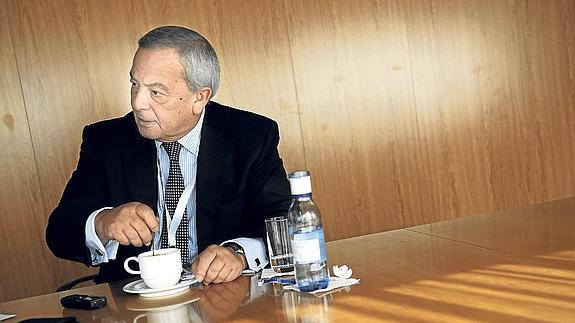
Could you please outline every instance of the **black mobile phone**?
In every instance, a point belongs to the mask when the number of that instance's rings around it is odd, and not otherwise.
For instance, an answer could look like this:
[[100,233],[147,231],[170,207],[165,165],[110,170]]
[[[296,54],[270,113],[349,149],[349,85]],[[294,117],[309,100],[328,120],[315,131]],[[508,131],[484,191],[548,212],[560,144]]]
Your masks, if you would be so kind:
[[92,310],[101,308],[105,306],[107,302],[106,297],[102,296],[85,295],[76,294],[70,295],[63,297],[60,301],[62,305],[67,308],[80,309]]

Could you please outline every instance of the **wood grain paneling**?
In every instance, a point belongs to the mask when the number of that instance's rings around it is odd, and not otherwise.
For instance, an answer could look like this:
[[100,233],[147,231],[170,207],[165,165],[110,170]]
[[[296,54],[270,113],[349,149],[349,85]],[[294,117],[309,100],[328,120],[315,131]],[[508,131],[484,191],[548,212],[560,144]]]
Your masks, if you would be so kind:
[[[101,37],[112,33],[103,26],[109,26],[110,21],[101,21],[101,29],[96,29],[88,16],[88,2],[56,1],[52,2],[34,1],[8,1],[7,12],[12,19],[10,26],[19,67],[23,94],[29,121],[40,185],[44,204],[42,211],[35,215],[41,219],[43,224],[38,231],[42,240],[47,217],[58,202],[64,186],[77,162],[82,126],[97,120],[119,115],[129,111],[129,94],[123,94],[129,90],[127,79],[129,68],[113,77],[112,73],[104,72],[108,68],[113,68],[119,64],[130,64],[130,59],[121,56],[117,51],[121,43],[114,45]],[[49,251],[47,256],[52,258],[44,264],[47,270],[55,276],[49,290],[54,290],[57,284],[95,271],[77,263],[55,259]],[[100,9],[101,16],[115,21],[104,9]],[[125,91],[117,90],[123,86]]]
[[514,8],[511,2],[497,2],[483,3],[458,1],[442,2],[411,1],[409,5],[407,25],[409,34],[414,91],[417,108],[417,122],[423,142],[422,149],[427,162],[422,180],[433,182],[431,207],[426,214],[414,215],[409,224],[455,216],[478,213],[488,210],[507,208],[526,204],[526,193],[525,172],[521,172],[520,161],[526,142],[522,140],[525,129],[521,81],[519,71],[515,20],[511,19]]
[[575,42],[572,36],[575,31],[575,2],[567,0],[560,1],[525,1],[518,4],[517,17],[520,58],[524,103],[528,118],[526,122],[529,130],[526,134],[527,150],[523,165],[527,174],[527,182],[529,186],[529,203],[558,199],[575,195],[575,189],[575,107]]
[[[53,272],[45,269],[44,264],[51,262],[51,256],[44,243],[44,230],[46,217],[42,215],[43,207],[31,136],[20,85],[16,58],[14,53],[4,1],[0,1],[0,43],[3,44],[0,50],[0,87],[1,91],[0,100],[0,159],[2,163],[0,170],[0,182],[2,186],[0,201],[2,208],[0,212],[0,300],[6,300],[20,298],[35,294],[40,290],[49,290],[54,284]],[[32,284],[22,283],[32,281]]]
[[[10,267],[2,261],[0,287],[0,301],[51,291],[59,283],[88,272],[83,266],[54,259],[43,244],[44,225],[77,161],[82,127],[97,120],[119,116],[130,110],[128,74],[138,38],[153,27],[167,24],[186,25],[201,32],[212,42],[222,62],[222,84],[215,100],[272,117],[279,122],[282,140],[279,148],[288,170],[310,168],[315,197],[322,210],[328,240],[538,203],[575,195],[575,38],[575,2],[571,0],[505,0],[483,1],[461,0],[312,1],[216,0],[93,1],[81,0],[2,0],[1,24],[2,50],[1,95],[3,182],[0,199],[5,210],[0,220],[0,243],[12,246],[12,234],[22,235],[25,242],[14,249],[2,248],[2,256],[11,259]],[[42,260],[44,271],[35,279],[22,279],[22,269],[32,260]],[[4,214],[18,214],[18,223]]]
[[283,18],[283,7],[280,1],[262,1],[256,0],[244,1],[240,0],[234,1],[222,0],[217,7],[209,7],[203,17],[221,17],[216,24],[212,22],[208,30],[222,63],[222,81],[220,92],[215,99],[222,102],[268,116],[279,122],[280,128],[280,153],[284,159],[284,165],[287,172],[306,168],[298,108],[287,33],[287,26]]
[[286,1],[293,62],[301,114],[301,123],[308,165],[311,171],[315,194],[322,210],[328,239],[372,232],[378,227],[393,228],[404,226],[404,215],[419,212],[422,195],[417,193],[424,185],[409,186],[421,169],[421,162],[416,124],[411,121],[416,117],[410,77],[409,51],[403,14],[398,1],[375,2],[362,1],[352,2],[326,2]]
[[114,28],[110,25],[110,21],[121,21],[121,17],[111,16],[115,12],[125,12],[129,7],[115,11],[108,6],[102,6],[98,15],[106,18],[100,20],[100,24],[95,24],[94,8],[88,8],[91,2],[49,1],[12,1],[9,10],[10,15],[17,18],[11,26],[20,67],[22,86],[30,123],[46,206],[54,207],[59,199],[61,191],[77,161],[81,133],[83,126],[97,120],[123,114],[129,111],[129,87],[128,76],[131,59],[130,54],[136,47],[133,41],[122,41],[122,38],[129,38],[130,34],[122,34],[117,41],[102,36],[112,36]]
[[351,3],[340,1],[317,2],[311,5],[304,1],[285,1],[307,161],[314,176],[317,199],[324,212],[328,238],[336,238],[525,205],[574,195],[573,146],[573,40],[568,36],[573,30],[573,1],[496,1],[484,2],[451,0],[447,1],[358,1]]

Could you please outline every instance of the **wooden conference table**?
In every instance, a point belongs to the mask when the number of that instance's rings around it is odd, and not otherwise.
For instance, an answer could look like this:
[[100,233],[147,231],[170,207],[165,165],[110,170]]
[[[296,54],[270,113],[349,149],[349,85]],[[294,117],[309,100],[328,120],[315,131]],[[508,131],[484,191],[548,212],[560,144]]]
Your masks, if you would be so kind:
[[[354,271],[353,276],[361,279],[361,284],[344,288],[322,296],[286,292],[274,285],[256,286],[256,278],[242,277],[231,283],[194,288],[176,296],[160,299],[146,299],[122,291],[123,282],[90,286],[66,292],[49,294],[0,304],[0,313],[12,313],[18,316],[3,322],[13,322],[34,317],[76,316],[80,322],[176,322],[180,321],[327,322],[407,321],[411,322],[452,321],[514,322],[575,321],[575,197],[510,211],[470,217],[330,242],[328,246],[329,263],[334,264],[348,264]],[[105,308],[93,311],[70,310],[61,308],[59,301],[61,297],[72,292],[107,296],[109,304]]]

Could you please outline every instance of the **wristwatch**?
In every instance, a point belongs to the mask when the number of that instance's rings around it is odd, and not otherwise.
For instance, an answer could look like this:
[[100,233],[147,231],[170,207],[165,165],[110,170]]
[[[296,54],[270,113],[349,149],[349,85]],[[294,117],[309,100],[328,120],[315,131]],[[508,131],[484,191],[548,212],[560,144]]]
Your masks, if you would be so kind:
[[240,245],[234,242],[229,242],[224,245],[224,247],[229,247],[233,252],[242,256],[243,260],[245,263],[244,269],[249,266],[248,265],[247,259],[243,249]]
[[223,246],[231,248],[233,252],[243,255],[245,258],[245,253],[242,247],[238,244],[234,242],[231,242],[227,243]]

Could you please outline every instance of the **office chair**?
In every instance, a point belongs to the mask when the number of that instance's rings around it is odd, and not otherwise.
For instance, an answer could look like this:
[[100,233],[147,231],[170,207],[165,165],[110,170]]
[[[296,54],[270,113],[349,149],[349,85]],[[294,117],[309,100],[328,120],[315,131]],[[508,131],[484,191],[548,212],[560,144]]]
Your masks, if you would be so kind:
[[94,280],[97,276],[97,274],[93,274],[91,275],[83,276],[73,280],[66,282],[63,284],[57,287],[56,292],[58,292],[65,291],[70,289],[76,285],[82,283],[82,282],[91,281],[93,282]]

